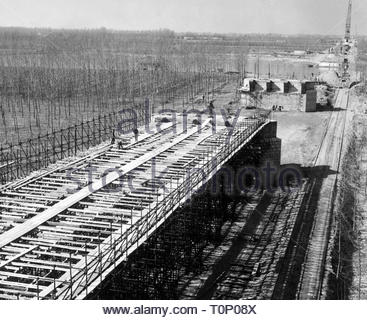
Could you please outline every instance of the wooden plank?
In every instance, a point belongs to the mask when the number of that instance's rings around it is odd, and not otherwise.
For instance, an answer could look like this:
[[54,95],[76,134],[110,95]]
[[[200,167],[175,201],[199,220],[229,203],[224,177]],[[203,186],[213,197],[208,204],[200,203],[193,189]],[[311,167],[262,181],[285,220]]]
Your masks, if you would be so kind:
[[[43,281],[47,281],[51,283],[55,280],[53,278],[43,277],[36,276],[28,274],[19,273],[15,273],[1,270],[0,272],[0,276],[4,276],[16,278],[22,279],[35,280],[40,279]],[[55,279],[56,281],[58,280],[56,279]]]
[[7,260],[3,262],[0,263],[0,269],[11,263],[19,258],[23,257],[25,255],[38,247],[39,246],[33,246],[28,249]]
[[0,280],[0,285],[6,286],[10,286],[12,289],[19,288],[27,290],[32,289],[34,290],[38,288],[40,289],[45,288],[48,286],[44,285],[39,284],[37,287],[37,284],[27,283],[23,282],[19,282],[4,280]]
[[0,293],[1,291],[8,294],[11,293],[13,293],[19,296],[36,297],[37,297],[37,293],[35,292],[26,291],[22,290],[19,290],[7,288],[1,288],[0,286]]
[[66,272],[70,269],[69,266],[62,267],[58,266],[42,264],[35,264],[24,262],[13,262],[14,266],[19,267],[25,268],[29,268],[42,269],[51,271],[54,270],[59,271]]

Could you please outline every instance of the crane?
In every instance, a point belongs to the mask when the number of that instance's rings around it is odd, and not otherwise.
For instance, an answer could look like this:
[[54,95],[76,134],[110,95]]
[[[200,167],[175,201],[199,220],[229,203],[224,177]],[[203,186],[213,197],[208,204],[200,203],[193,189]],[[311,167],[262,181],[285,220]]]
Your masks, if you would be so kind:
[[351,46],[351,27],[352,5],[352,0],[349,0],[348,6],[348,10],[346,24],[344,42],[342,49],[343,54],[342,73],[342,83],[346,86],[349,79],[350,79],[349,68],[349,53]]
[[345,32],[345,42],[348,43],[350,42],[351,38],[351,24],[352,6],[352,0],[349,0],[348,8],[348,12],[347,16]]

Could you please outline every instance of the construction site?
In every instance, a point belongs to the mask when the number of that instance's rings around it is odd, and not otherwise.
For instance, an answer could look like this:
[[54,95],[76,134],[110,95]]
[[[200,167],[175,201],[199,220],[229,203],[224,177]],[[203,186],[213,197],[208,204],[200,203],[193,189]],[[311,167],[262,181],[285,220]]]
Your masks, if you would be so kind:
[[[183,299],[212,300],[288,300],[367,299],[367,179],[367,39],[352,36],[353,3],[345,2],[346,16],[344,38],[291,37],[265,40],[258,36],[179,34],[165,30],[154,32],[65,31],[37,40],[42,31],[0,29],[0,300],[56,300],[60,299],[159,300]],[[15,54],[12,41],[19,41]],[[61,41],[65,47],[57,51]]]

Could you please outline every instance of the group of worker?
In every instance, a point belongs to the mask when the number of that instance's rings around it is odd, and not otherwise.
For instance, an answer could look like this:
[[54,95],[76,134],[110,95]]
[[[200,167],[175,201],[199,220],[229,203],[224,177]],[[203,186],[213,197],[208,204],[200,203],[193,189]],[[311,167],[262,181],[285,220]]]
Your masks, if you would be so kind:
[[283,106],[273,105],[272,108],[273,111],[280,111],[280,113],[283,109]]
[[[139,132],[137,128],[136,127],[133,131],[134,136],[135,140],[135,142],[138,142],[139,138]],[[112,135],[111,144],[114,145],[116,141],[115,130],[113,130]],[[117,144],[118,149],[124,149],[124,144],[120,139]]]

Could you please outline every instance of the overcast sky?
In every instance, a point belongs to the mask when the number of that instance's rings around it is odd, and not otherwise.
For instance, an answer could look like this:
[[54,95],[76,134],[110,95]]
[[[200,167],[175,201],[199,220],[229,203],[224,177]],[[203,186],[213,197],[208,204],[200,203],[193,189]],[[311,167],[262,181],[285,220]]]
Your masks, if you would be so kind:
[[[298,33],[319,34],[342,34],[344,30],[348,0],[0,0],[0,26],[48,27],[57,28],[96,28],[105,27],[109,29],[130,30],[146,30],[167,28],[178,32],[191,31],[195,32],[240,33],[281,33],[294,34]],[[367,0],[353,0],[353,34],[357,30],[358,34],[367,34]]]

